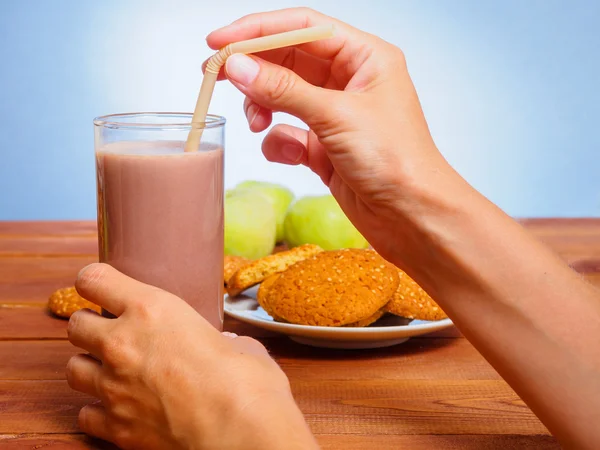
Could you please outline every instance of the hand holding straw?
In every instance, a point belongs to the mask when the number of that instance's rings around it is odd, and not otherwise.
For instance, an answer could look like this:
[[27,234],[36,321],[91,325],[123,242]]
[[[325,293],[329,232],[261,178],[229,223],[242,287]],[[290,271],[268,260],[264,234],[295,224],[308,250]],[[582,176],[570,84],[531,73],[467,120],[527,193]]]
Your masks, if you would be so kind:
[[[333,25],[326,25],[307,28],[256,38],[229,44],[221,49],[208,60],[200,91],[192,119],[192,124],[204,124],[212,95],[219,71],[228,57],[235,53],[241,53],[245,54],[265,51],[283,47],[302,44],[332,37],[334,33]],[[194,151],[198,149],[203,128],[192,126],[185,147],[186,152]]]

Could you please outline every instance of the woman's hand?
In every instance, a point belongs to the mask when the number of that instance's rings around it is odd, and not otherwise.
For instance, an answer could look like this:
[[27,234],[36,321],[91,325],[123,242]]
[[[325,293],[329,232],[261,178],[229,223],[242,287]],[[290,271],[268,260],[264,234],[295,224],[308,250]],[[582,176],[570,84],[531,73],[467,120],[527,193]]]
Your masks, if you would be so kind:
[[247,16],[209,34],[206,40],[211,48],[218,49],[229,43],[315,25],[334,24],[336,33],[334,38],[288,48],[278,49],[251,56],[236,54],[228,58],[222,78],[227,77],[246,97],[244,108],[252,131],[264,131],[271,123],[273,111],[288,112],[304,121],[310,127],[308,131],[287,125],[276,125],[265,137],[262,150],[268,160],[289,164],[305,164],[321,177],[350,219],[377,250],[390,260],[392,247],[397,251],[410,232],[409,227],[398,227],[400,221],[414,217],[414,209],[419,207],[414,189],[421,182],[435,178],[438,185],[446,190],[460,179],[444,160],[433,143],[401,50],[379,38],[351,27],[346,24],[306,8],[297,8]]
[[312,448],[316,446],[300,412],[293,400],[287,378],[260,343],[250,338],[221,334],[212,327],[183,300],[162,290],[140,283],[103,264],[94,264],[82,270],[76,283],[78,293],[119,317],[115,319],[105,318],[89,310],[79,311],[70,318],[68,329],[69,341],[90,353],[74,356],[67,365],[67,381],[73,389],[96,397],[100,401],[82,408],[79,417],[81,431],[116,444],[124,449],[189,449],[200,448],[247,449]]
[[270,124],[273,110],[287,112],[305,121],[310,131],[282,125],[274,127],[263,141],[263,152],[270,161],[307,165],[327,184],[347,215],[380,254],[409,273],[439,304],[470,341],[500,373],[567,448],[600,448],[600,350],[600,298],[597,290],[585,283],[549,250],[467,184],[444,160],[432,140],[400,50],[380,39],[308,9],[293,9],[248,16],[208,35],[207,42],[214,50],[232,42],[314,25],[334,23],[338,35],[331,39],[253,56],[233,55],[227,60],[224,75],[246,96],[245,109],[252,131],[262,131]]

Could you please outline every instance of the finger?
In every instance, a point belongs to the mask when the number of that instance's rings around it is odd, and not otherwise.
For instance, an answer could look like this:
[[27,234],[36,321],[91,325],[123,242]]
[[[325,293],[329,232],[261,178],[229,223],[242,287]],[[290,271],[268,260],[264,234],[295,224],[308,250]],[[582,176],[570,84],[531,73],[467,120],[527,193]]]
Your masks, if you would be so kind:
[[271,110],[262,107],[247,97],[246,96],[244,103],[244,111],[251,131],[256,132],[261,132],[268,128],[271,125],[273,112]]
[[279,124],[271,129],[263,141],[262,150],[267,160],[280,163],[293,165],[302,164],[307,166],[320,177],[326,184],[330,178],[333,171],[333,167],[324,148],[318,141],[314,134],[300,128],[285,124]]
[[99,391],[98,387],[101,374],[102,367],[101,363],[90,355],[81,354],[71,357],[67,364],[66,371],[66,378],[69,386],[74,390],[80,392],[99,398]]
[[310,126],[328,123],[330,118],[335,120],[333,107],[340,92],[321,88],[309,84],[292,71],[265,61],[253,56],[234,54],[226,60],[226,73],[230,81],[249,98],[261,106],[271,110],[287,112],[301,119]]
[[88,435],[108,441],[110,441],[111,436],[108,430],[107,421],[107,414],[105,408],[100,404],[90,404],[85,406],[79,411],[78,422],[80,430]]
[[109,265],[100,263],[96,263],[88,266],[81,270],[76,281],[75,286],[80,295],[105,309],[116,316],[120,316],[128,307],[143,301],[148,301],[155,297],[158,292],[162,292],[157,288],[137,281],[121,273]]
[[269,12],[248,15],[236,21],[209,34],[206,39],[209,46],[213,49],[217,50],[230,43],[273,34],[314,26],[334,24],[336,32],[335,36],[329,39],[299,45],[298,48],[322,59],[330,59],[340,52],[343,46],[357,41],[357,35],[362,32],[342,22],[307,8],[292,8]]
[[256,53],[255,56],[277,65],[290,69],[307,82],[316,86],[324,87],[330,78],[331,70],[331,62],[314,56],[296,47],[289,47]]
[[[288,68],[296,73],[307,82],[316,86],[326,87],[331,78],[331,62],[314,56],[295,47],[287,47],[263,52],[255,53],[255,56],[280,66]],[[218,74],[218,81],[226,79],[225,71],[223,67]],[[208,59],[202,65],[203,72],[205,71]]]
[[268,161],[291,165],[306,164],[308,160],[307,150],[306,146],[308,142],[308,131],[285,124],[278,124],[271,129],[263,141],[262,146],[262,151],[265,157]]
[[94,311],[87,309],[83,309],[74,313],[69,320],[67,331],[69,341],[76,347],[86,350],[96,357],[99,357],[101,353],[101,343],[104,337],[110,333],[114,325],[112,320],[101,316]]

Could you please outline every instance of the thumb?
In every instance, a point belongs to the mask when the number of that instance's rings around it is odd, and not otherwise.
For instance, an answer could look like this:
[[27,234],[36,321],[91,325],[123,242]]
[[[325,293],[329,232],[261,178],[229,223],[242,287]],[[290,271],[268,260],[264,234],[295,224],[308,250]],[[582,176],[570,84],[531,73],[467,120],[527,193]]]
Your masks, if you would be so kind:
[[253,101],[263,107],[275,111],[281,111],[296,116],[310,126],[325,123],[334,116],[332,105],[336,92],[315,86],[307,82],[291,70],[271,63],[254,56],[249,56],[242,54],[233,54],[226,60],[225,72],[230,81],[242,92]]

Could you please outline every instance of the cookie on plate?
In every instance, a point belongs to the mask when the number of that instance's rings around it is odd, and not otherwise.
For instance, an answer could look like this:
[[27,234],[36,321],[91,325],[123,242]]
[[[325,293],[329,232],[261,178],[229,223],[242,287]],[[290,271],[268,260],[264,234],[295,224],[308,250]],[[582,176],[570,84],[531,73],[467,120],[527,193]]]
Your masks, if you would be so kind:
[[232,255],[224,255],[224,269],[223,273],[224,283],[226,286],[228,281],[235,272],[249,263],[251,260],[244,257]]
[[386,304],[385,309],[389,313],[406,318],[429,321],[435,321],[447,318],[446,314],[428,294],[413,280],[404,272],[398,268],[398,273],[400,282],[390,301]]
[[276,253],[250,262],[235,272],[229,279],[227,283],[227,290],[229,295],[233,297],[239,294],[245,290],[261,282],[270,276],[284,271],[289,267],[296,263],[323,251],[319,246],[311,244],[306,244],[294,248]]
[[376,314],[389,300],[397,288],[399,282],[397,269],[372,250],[360,249],[346,249],[333,251],[324,251],[293,265],[279,275],[269,287],[263,300],[273,315],[291,323],[306,325],[327,326],[342,326],[367,319]]
[[67,287],[56,291],[48,298],[48,309],[55,315],[62,318],[70,318],[73,313],[81,309],[87,308],[95,311],[100,314],[101,308],[97,305],[85,299],[79,295],[74,287]]
[[[268,303],[267,298],[268,292],[275,281],[279,278],[280,274],[275,274],[265,280],[261,283],[257,293],[257,300],[259,304],[275,321],[282,322],[287,322],[274,314]],[[381,309],[373,315],[359,321],[345,325],[345,327],[365,327],[370,325],[380,319],[386,312],[385,310]]]
[[280,274],[274,274],[264,280],[260,285],[257,292],[257,301],[259,304],[270,316],[279,321],[277,317],[274,316],[273,312],[268,303],[267,297],[271,287],[278,278],[279,278]]

